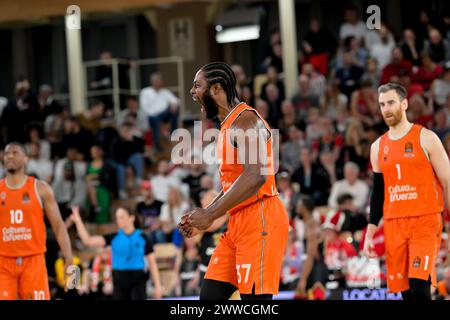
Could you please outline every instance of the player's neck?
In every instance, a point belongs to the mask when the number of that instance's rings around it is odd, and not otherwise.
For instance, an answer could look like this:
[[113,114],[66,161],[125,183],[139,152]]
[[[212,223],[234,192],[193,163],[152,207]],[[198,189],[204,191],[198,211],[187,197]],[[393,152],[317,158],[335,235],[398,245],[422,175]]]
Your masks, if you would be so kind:
[[28,177],[27,175],[26,175],[22,172],[18,173],[12,174],[7,174],[5,179],[7,187],[10,189],[20,189],[25,184]]
[[390,127],[389,130],[388,135],[390,139],[395,140],[401,139],[404,136],[408,133],[413,125],[413,123],[411,123],[407,120],[405,119],[399,123],[395,126]]
[[233,109],[241,103],[238,99],[236,99],[230,104],[226,103],[220,104],[218,104],[219,111],[218,118],[220,122],[223,122],[226,118],[232,111]]

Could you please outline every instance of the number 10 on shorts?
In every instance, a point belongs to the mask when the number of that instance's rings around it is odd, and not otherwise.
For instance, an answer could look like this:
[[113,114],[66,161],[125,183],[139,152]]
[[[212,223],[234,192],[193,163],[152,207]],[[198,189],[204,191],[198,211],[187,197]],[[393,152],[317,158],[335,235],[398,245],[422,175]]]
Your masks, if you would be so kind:
[[238,281],[239,285],[240,284],[242,280],[241,273],[240,269],[246,269],[245,277],[244,282],[245,283],[249,282],[248,281],[249,273],[251,266],[251,264],[240,264],[242,265],[237,264],[236,266]]

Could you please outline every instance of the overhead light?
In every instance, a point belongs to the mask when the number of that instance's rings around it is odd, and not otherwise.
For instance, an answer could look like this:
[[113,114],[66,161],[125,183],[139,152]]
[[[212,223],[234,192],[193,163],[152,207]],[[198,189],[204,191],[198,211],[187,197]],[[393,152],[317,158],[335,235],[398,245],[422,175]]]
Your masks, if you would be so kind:
[[216,38],[217,43],[228,43],[242,41],[252,40],[259,39],[260,35],[260,25],[250,25],[246,26],[236,27],[224,29],[217,33]]
[[222,13],[218,20],[215,28],[216,32],[216,41],[219,43],[226,43],[253,40],[260,38],[261,21],[265,13],[263,7],[255,7],[251,8],[243,7],[239,7],[234,9],[228,10]]

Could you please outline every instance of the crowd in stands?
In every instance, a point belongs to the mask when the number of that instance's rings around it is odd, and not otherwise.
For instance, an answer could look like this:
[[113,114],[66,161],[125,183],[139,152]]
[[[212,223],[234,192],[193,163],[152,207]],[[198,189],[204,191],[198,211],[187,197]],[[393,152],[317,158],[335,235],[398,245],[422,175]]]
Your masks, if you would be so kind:
[[[370,146],[386,129],[377,101],[377,86],[389,82],[398,82],[407,88],[409,102],[408,119],[437,132],[450,156],[450,19],[422,10],[417,25],[405,26],[401,34],[394,36],[387,23],[383,23],[380,30],[368,30],[354,7],[346,8],[337,38],[316,19],[311,17],[309,28],[300,43],[298,88],[294,96],[287,96],[284,88],[281,37],[278,31],[272,32],[257,74],[249,76],[238,63],[231,66],[237,77],[239,98],[256,109],[280,135],[280,168],[276,176],[278,189],[291,219],[291,229],[280,281],[281,290],[297,290],[299,296],[313,298],[315,291],[310,290],[319,284],[325,288],[344,288],[358,276],[350,261],[361,256],[365,229],[368,223],[368,203],[371,186]],[[70,217],[72,206],[80,206],[83,220],[94,233],[114,224],[113,210],[126,202],[140,217],[142,228],[155,247],[157,261],[173,272],[173,277],[161,275],[165,295],[196,295],[211,252],[227,225],[223,221],[204,235],[184,240],[176,227],[183,214],[202,203],[202,199],[220,188],[217,166],[202,164],[175,165],[170,158],[170,133],[177,128],[180,105],[177,97],[165,87],[161,74],[151,74],[148,87],[142,89],[139,96],[126,96],[124,109],[114,117],[105,99],[92,101],[84,114],[71,114],[70,109],[54,99],[50,85],[42,85],[36,95],[25,77],[17,80],[14,98],[0,99],[0,143],[3,148],[10,141],[24,142],[29,153],[27,171],[52,185],[63,217],[70,231],[79,264],[83,271],[82,284],[77,294],[98,299],[112,297],[111,253],[108,248],[91,252],[79,240]],[[448,240],[450,217],[446,211],[442,249],[438,261],[438,279],[443,281],[435,294],[449,299]],[[61,260],[48,227],[48,267],[56,296],[61,295]],[[379,263],[376,279],[385,280],[383,231],[381,225],[375,237]],[[108,74],[103,72],[90,86],[106,85]],[[152,296],[153,288],[149,279],[148,293]],[[208,127],[217,127],[218,123],[210,120]],[[4,176],[4,169],[0,164],[0,174]]]

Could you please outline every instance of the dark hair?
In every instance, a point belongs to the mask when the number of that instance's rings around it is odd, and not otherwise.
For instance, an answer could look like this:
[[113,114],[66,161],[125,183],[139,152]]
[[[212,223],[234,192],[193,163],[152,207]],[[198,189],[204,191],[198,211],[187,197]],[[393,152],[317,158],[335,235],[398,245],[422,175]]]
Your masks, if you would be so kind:
[[115,214],[117,214],[117,212],[120,208],[121,209],[125,210],[130,217],[132,216],[135,218],[134,223],[134,227],[137,229],[141,229],[142,227],[140,216],[133,210],[130,207],[126,206],[120,206],[115,209]]
[[18,147],[22,150],[25,155],[27,155],[27,152],[25,147],[22,143],[15,141],[13,141],[11,142],[6,145],[4,150],[6,151],[6,147],[7,148],[10,146],[16,146]]
[[378,94],[385,93],[394,89],[400,99],[400,101],[402,101],[407,98],[407,90],[401,85],[397,83],[390,82],[380,86],[378,89]]
[[301,201],[303,205],[307,210],[311,212],[313,211],[315,207],[314,201],[311,196],[306,195],[302,195],[299,199],[298,201]]
[[97,99],[93,99],[90,104],[90,107],[88,108],[93,108],[95,106],[100,105],[104,106],[104,104],[101,100]]
[[342,193],[344,194],[340,194],[337,198],[337,203],[338,205],[342,205],[345,202],[349,200],[353,200],[354,198],[351,194],[347,193]]
[[227,96],[227,100],[230,105],[237,96],[236,83],[236,77],[233,71],[229,65],[223,62],[213,62],[205,65],[200,69],[205,73],[205,78],[209,86],[219,83],[225,91]]

